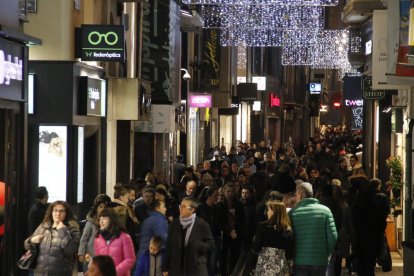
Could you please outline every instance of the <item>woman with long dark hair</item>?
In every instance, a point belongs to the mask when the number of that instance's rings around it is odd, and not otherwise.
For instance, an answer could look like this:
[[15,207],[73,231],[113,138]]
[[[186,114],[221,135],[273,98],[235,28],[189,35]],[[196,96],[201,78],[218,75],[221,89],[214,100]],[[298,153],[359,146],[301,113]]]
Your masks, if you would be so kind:
[[71,276],[73,271],[75,262],[75,254],[78,250],[80,235],[79,226],[75,218],[72,210],[68,203],[64,201],[56,201],[49,205],[43,221],[31,236],[25,240],[25,248],[29,249],[32,244],[39,244],[39,253],[36,266],[34,270],[34,275],[52,275]]
[[282,276],[289,275],[290,271],[290,266],[288,260],[292,259],[294,246],[293,237],[290,221],[283,203],[279,201],[267,201],[267,221],[263,222],[258,225],[253,244],[253,252],[259,254],[255,271],[255,275],[265,276],[269,275],[278,275]]
[[129,276],[131,268],[132,268],[135,262],[135,253],[131,237],[121,229],[117,216],[113,210],[109,208],[105,208],[99,215],[99,219],[100,229],[97,237],[94,242],[95,255],[106,255],[111,256],[115,263],[116,271],[118,276]]

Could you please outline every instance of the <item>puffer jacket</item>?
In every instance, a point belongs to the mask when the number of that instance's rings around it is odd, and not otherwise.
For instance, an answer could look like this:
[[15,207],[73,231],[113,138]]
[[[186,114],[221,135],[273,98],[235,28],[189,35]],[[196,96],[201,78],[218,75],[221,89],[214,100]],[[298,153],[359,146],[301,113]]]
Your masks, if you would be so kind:
[[294,263],[298,265],[328,265],[328,259],[336,244],[337,238],[337,233],[334,218],[329,208],[319,203],[318,199],[312,198],[305,198],[298,202],[296,206],[289,211],[289,216],[293,229],[295,244],[295,256]]
[[99,225],[94,218],[88,215],[86,219],[87,221],[83,230],[83,232],[80,241],[80,245],[78,250],[78,254],[79,256],[83,256],[87,254],[87,253],[91,256],[95,256],[94,245],[94,241],[97,236],[99,229]]
[[131,238],[127,233],[121,232],[120,237],[114,238],[107,242],[100,233],[94,242],[95,254],[98,255],[107,255],[111,256],[115,264],[117,276],[130,276],[130,271],[134,264],[136,260],[135,255],[133,244]]
[[44,235],[39,247],[40,248],[36,266],[34,270],[34,275],[63,276],[71,276],[74,268],[75,259],[75,255],[78,249],[80,236],[79,226],[76,221],[73,220],[66,223],[66,227],[60,229],[52,228],[52,224],[48,222],[40,224],[30,238],[25,240],[25,247],[28,251],[31,238],[36,235]]

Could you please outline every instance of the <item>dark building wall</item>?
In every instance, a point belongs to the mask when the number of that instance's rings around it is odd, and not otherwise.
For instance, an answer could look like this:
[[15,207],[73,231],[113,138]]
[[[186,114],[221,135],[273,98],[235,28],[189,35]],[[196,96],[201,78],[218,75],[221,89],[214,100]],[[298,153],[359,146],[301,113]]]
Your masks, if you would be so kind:
[[10,0],[0,0],[0,26],[5,26],[12,29],[16,30],[20,30],[19,23],[19,1],[15,0],[14,1]]

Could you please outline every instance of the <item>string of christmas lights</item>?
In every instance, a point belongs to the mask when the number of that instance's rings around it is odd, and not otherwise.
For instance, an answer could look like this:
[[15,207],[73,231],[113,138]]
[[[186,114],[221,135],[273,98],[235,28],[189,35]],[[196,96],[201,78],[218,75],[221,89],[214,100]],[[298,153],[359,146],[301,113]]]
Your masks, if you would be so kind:
[[182,0],[182,3],[189,5],[263,5],[272,4],[276,5],[299,6],[336,6],[339,0]]
[[284,34],[284,38],[282,50],[282,65],[289,65],[294,66],[307,65],[313,68],[336,69],[346,68],[349,63],[348,59],[349,41],[349,30],[322,30],[309,34],[301,32],[294,32],[287,30]]
[[209,6],[203,6],[201,14],[204,22],[204,28],[228,28],[232,29],[236,28],[251,29],[272,29],[287,28],[291,29],[302,28],[324,28],[324,8],[320,6],[291,6],[269,5],[224,5],[218,6],[211,5]]

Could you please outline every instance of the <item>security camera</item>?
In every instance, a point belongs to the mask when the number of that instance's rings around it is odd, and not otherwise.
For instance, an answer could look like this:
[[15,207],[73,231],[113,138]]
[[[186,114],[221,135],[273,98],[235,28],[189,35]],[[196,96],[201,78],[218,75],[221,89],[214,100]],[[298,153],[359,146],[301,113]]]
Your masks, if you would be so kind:
[[189,81],[187,80],[191,79],[191,77],[187,70],[186,69],[182,69],[180,70],[185,72],[184,76],[183,74],[183,78],[185,81]]

